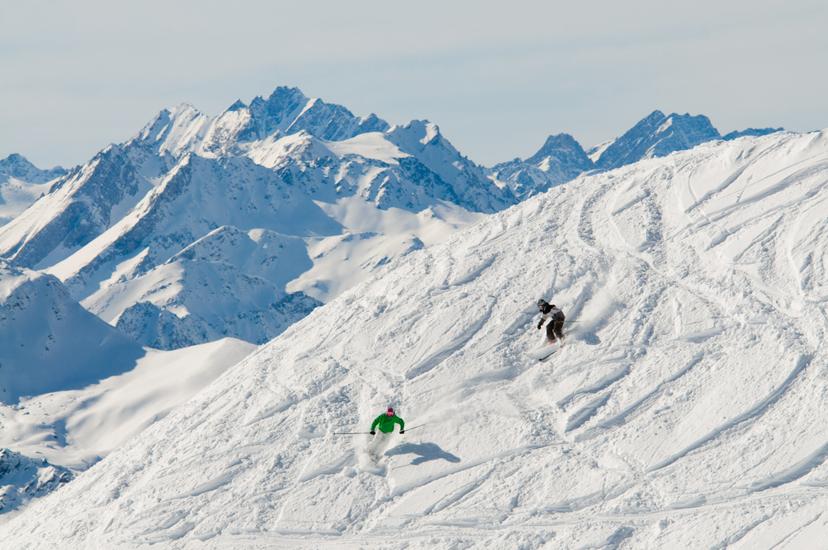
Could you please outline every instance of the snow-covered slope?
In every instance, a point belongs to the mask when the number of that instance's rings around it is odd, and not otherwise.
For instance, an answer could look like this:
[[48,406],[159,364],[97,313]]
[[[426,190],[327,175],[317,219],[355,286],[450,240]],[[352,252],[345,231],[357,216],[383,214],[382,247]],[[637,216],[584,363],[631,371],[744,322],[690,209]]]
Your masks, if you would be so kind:
[[502,188],[491,183],[483,169],[461,154],[442,134],[437,125],[426,121],[415,120],[404,126],[395,126],[386,133],[389,140],[411,156],[398,160],[405,174],[415,185],[432,186],[438,188],[448,186],[451,194],[448,198],[439,197],[471,211],[492,213],[518,202],[508,188]]
[[[244,158],[210,159],[189,155],[124,218],[69,258],[49,269],[69,286],[75,297],[86,300],[85,305],[111,323],[117,323],[124,310],[138,304],[152,304],[155,308],[140,307],[132,312],[125,326],[145,344],[167,348],[204,342],[230,333],[260,343],[279,333],[279,329],[307,313],[319,303],[299,296],[288,297],[278,283],[304,266],[296,261],[303,253],[295,247],[280,269],[263,267],[262,262],[278,262],[285,243],[291,235],[330,234],[340,229],[299,187],[286,185],[278,175]],[[231,246],[219,243],[226,234],[253,230],[270,232],[266,238],[255,241],[248,237],[248,248],[262,247],[257,264]],[[171,322],[176,325],[176,318],[182,318],[181,324],[158,335],[157,328]],[[195,254],[201,249],[205,256]]]
[[85,469],[154,422],[165,416],[172,408],[186,401],[255,349],[252,344],[233,339],[222,339],[215,342],[173,351],[146,350],[146,354],[136,361],[134,368],[83,387],[56,391],[25,397],[12,406],[0,406],[0,447],[10,447],[25,455],[47,460],[51,463],[77,471]]
[[[807,547],[828,530],[828,427],[823,419],[828,383],[826,361],[828,234],[824,209],[828,196],[828,132],[801,135],[782,134],[701,145],[694,150],[575,180],[454,235],[445,245],[426,248],[390,262],[379,276],[338,296],[218,379],[214,384],[72,482],[0,528],[0,538],[17,548],[38,548],[54,540],[71,547],[131,547],[159,543],[168,548],[356,547],[413,548],[753,547]],[[569,314],[568,342],[548,362],[531,361],[526,353],[540,344],[534,301],[549,296]],[[390,402],[407,421],[408,434],[394,437],[379,466],[366,456],[367,437],[333,434],[366,430],[372,418]]]
[[66,468],[83,469],[190,397],[251,351],[252,345],[241,341],[225,339],[203,346],[164,353],[143,348],[72,300],[63,285],[54,277],[0,263],[0,514],[4,514],[59,487],[73,476]]
[[614,139],[610,139],[601,143],[590,148],[586,152],[588,157],[594,164],[600,157],[603,153],[614,141]]
[[224,339],[203,346],[166,353],[145,349],[90,313],[73,300],[60,282],[52,276],[12,267],[0,261],[0,514],[7,514],[33,498],[40,497],[71,479],[71,470],[83,469],[190,397],[251,351],[254,346],[237,340]]
[[64,286],[53,276],[7,265],[0,260],[0,447],[9,447],[30,457],[46,457],[54,464],[79,468],[108,452],[120,442],[188,398],[253,349],[251,344],[230,339],[219,340],[207,345],[166,353],[144,348],[82,307],[70,297]]
[[0,159],[0,225],[7,223],[31,205],[42,195],[48,192],[53,182],[67,172],[61,167],[44,170],[40,169],[35,166],[24,157],[18,154],[12,154],[4,159]]
[[87,311],[71,298],[61,283],[52,276],[12,267],[0,261],[0,403],[16,403],[22,396],[35,395],[66,389],[78,388],[130,369],[145,352],[140,346]]
[[267,280],[251,276],[237,270],[235,266],[222,262],[179,260],[173,260],[142,275],[93,296],[86,302],[93,311],[98,307],[96,300],[115,298],[116,303],[106,302],[101,306],[106,310],[114,310],[119,314],[114,322],[119,329],[139,341],[160,349],[175,349],[196,343],[212,341],[230,334],[250,342],[263,343],[280,333],[294,322],[302,318],[322,303],[302,293],[287,294],[282,287],[275,286]]

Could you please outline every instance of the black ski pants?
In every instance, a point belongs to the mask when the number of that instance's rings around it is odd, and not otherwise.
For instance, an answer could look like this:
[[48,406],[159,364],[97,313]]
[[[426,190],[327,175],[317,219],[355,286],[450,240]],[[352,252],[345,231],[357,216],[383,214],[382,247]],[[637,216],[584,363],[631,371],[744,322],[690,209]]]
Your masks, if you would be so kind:
[[547,325],[547,338],[551,341],[556,341],[556,339],[563,339],[563,333],[562,331],[564,323],[564,320],[556,320],[552,319]]

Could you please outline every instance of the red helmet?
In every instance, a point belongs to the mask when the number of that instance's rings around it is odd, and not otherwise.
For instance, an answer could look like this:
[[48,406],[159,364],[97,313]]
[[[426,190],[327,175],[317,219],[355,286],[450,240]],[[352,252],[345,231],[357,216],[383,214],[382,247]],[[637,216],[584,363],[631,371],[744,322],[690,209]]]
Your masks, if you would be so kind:
[[395,414],[394,411],[393,407],[389,406],[387,409],[386,415],[388,416],[392,416]]

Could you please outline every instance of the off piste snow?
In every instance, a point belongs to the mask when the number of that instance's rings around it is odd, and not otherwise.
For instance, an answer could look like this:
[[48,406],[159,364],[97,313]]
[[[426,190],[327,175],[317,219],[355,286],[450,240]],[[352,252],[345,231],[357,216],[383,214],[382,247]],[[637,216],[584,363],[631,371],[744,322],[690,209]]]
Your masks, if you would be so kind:
[[[85,472],[0,527],[0,538],[17,547],[58,539],[70,547],[255,547],[522,548],[631,547],[662,548],[807,546],[826,532],[828,497],[828,426],[825,422],[828,235],[828,133],[779,133],[705,142],[689,150],[578,177],[454,231],[446,240],[389,258],[374,274],[337,294]],[[556,351],[544,362],[531,357],[538,348]]]

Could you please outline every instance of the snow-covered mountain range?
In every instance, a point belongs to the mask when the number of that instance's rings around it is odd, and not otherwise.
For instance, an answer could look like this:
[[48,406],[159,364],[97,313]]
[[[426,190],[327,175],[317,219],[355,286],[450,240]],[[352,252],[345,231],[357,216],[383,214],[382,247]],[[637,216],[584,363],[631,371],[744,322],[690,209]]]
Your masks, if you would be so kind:
[[214,118],[185,105],[163,111],[131,140],[110,146],[54,183],[53,190],[0,230],[0,254],[15,265],[46,270],[60,278],[83,305],[143,344],[170,350],[231,335],[262,344],[335,294],[364,278],[393,257],[445,239],[453,228],[517,202],[513,192],[490,181],[486,171],[459,153],[431,122],[419,121],[392,127],[374,115],[359,119],[345,108],[306,97],[296,88],[278,88],[270,97],[238,102]]
[[[828,427],[825,422],[828,253],[825,206],[828,196],[828,132],[711,141],[688,151],[578,178],[452,234],[447,240],[386,261],[370,279],[342,292],[230,370],[183,405],[124,444],[78,478],[0,526],[0,539],[16,548],[41,548],[56,540],[66,547],[293,548],[383,547],[388,548],[809,548],[828,531]],[[534,303],[541,295],[563,306],[568,318],[566,344],[544,363],[529,358],[529,352],[542,344]],[[406,419],[407,434],[394,436],[378,464],[369,459],[367,435],[338,435],[334,432],[363,432],[389,403]]]
[[[45,459],[57,466],[83,469],[202,388],[230,366],[252,351],[253,345],[236,340],[224,339],[197,347],[167,353],[147,349],[88,311],[73,299],[62,283],[53,276],[9,265],[0,260],[0,448],[9,447],[23,456],[12,455],[15,469],[31,473],[41,472],[41,466],[31,469],[32,459],[39,464]],[[7,512],[16,500],[10,500],[0,512]],[[0,496],[6,482],[0,478]],[[22,483],[10,483],[14,487],[27,485]]]
[[[0,205],[12,220],[0,230],[0,520],[0,540],[15,547],[135,547],[429,547],[799,547],[826,531],[828,437],[819,413],[828,388],[824,371],[828,261],[824,203],[828,186],[828,135],[753,128],[721,135],[705,116],[652,113],[618,138],[586,150],[569,134],[552,135],[536,154],[487,169],[464,157],[431,122],[397,125],[304,95],[296,88],[281,88],[210,117],[187,105],[163,110],[131,139],[107,147],[76,169],[40,170],[17,154],[0,161]],[[568,343],[544,364],[529,358],[539,339],[532,305],[539,296],[553,297],[568,312]],[[388,404],[396,405],[410,432],[396,438],[378,464],[367,455],[364,436],[336,435],[335,431],[360,432]],[[39,498],[9,522],[9,515]]]
[[38,168],[20,154],[12,154],[0,160],[0,181],[7,181],[14,178],[27,183],[40,184],[53,180],[65,174],[66,170],[61,167],[56,167],[49,169],[42,169]]
[[[682,115],[674,113],[668,116],[660,111],[654,111],[621,136],[604,147],[595,158],[595,167],[601,169],[611,169],[633,163],[645,158],[661,157],[676,151],[689,149],[699,144],[719,138],[720,134],[713,126],[708,118],[702,115],[693,116],[688,114]],[[597,151],[591,151],[594,155]]]
[[[366,278],[391,259],[444,240],[457,228],[591,170],[610,168],[683,149],[720,136],[705,117],[654,112],[616,140],[589,154],[569,134],[552,135],[535,155],[485,169],[462,155],[431,122],[417,121],[394,127],[373,114],[360,118],[344,107],[307,97],[297,88],[279,87],[268,97],[236,102],[218,116],[209,116],[188,105],[163,110],[130,140],[105,148],[88,162],[66,173],[52,170],[48,192],[0,230],[0,255],[15,265],[43,270],[58,277],[86,308],[144,345],[171,350],[231,335],[261,345],[316,307]],[[44,179],[45,175],[16,157],[17,172]]]
[[496,165],[490,169],[493,177],[507,186],[520,198],[525,198],[571,180],[583,173],[593,170],[609,170],[650,158],[661,157],[679,151],[690,149],[702,143],[720,139],[727,141],[746,136],[759,136],[782,131],[782,128],[749,129],[731,132],[722,137],[706,116],[673,113],[668,116],[657,110],[640,121],[629,130],[619,137],[593,147],[586,152],[578,142],[568,134],[551,135],[538,152],[526,159],[517,159]]
[[83,470],[194,394],[251,351],[253,346],[245,342],[226,339],[174,352],[161,352],[145,348],[85,309],[71,297],[62,283],[51,275],[11,266],[0,260],[0,515],[12,512],[33,498],[41,497],[72,479],[74,471]]
[[81,388],[107,377],[131,370],[144,352],[141,347],[117,330],[86,310],[71,298],[62,284],[53,276],[9,266],[0,260],[0,403],[15,404],[22,396],[42,394],[66,388]]
[[0,515],[12,512],[34,498],[41,497],[71,480],[74,472],[83,470],[194,394],[251,351],[253,346],[244,342],[226,339],[174,352],[160,352],[144,348],[85,309],[71,298],[62,283],[53,276],[11,266],[0,260]]
[[594,164],[579,143],[568,133],[549,136],[543,146],[533,155],[526,159],[517,159],[496,165],[491,170],[496,179],[506,182],[515,195],[524,199],[546,190],[555,185],[569,181],[581,174],[594,168]]
[[40,169],[35,166],[24,157],[18,154],[13,154],[0,160],[0,225],[4,224],[13,219],[32,204],[42,195],[48,193],[52,182],[65,174],[66,170],[60,167],[44,170]]

